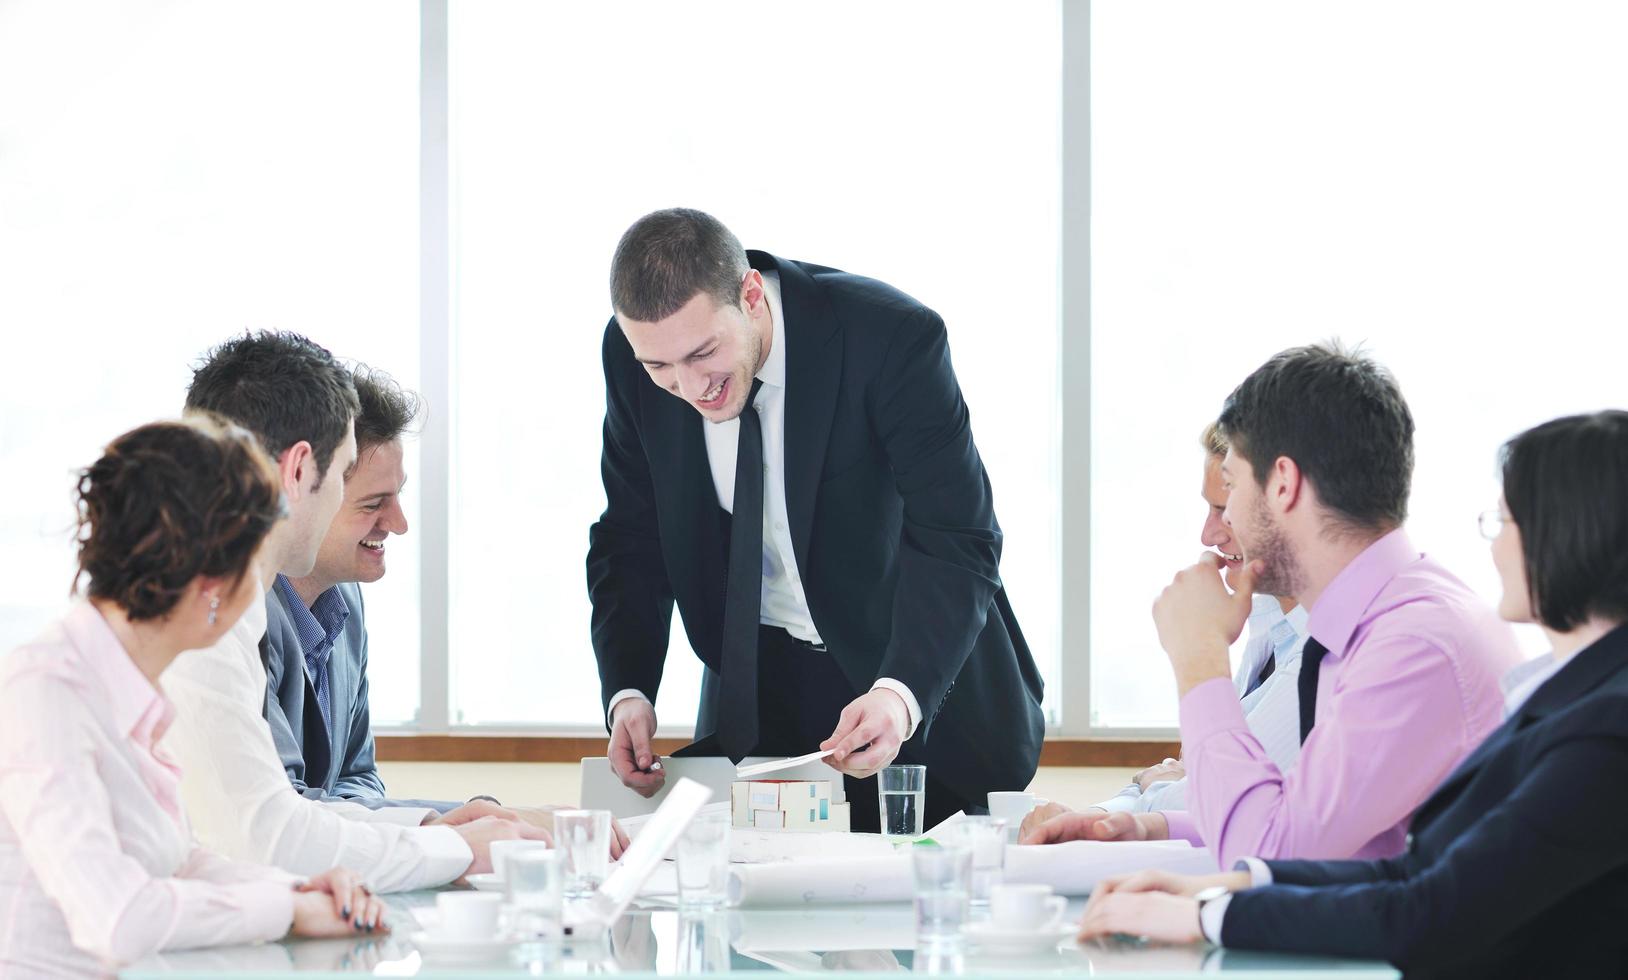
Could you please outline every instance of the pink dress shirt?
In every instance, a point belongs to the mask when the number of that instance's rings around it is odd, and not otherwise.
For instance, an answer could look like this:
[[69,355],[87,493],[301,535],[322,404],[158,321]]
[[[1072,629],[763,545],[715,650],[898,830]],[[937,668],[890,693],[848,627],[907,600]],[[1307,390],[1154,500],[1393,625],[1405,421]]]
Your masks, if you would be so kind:
[[78,600],[62,620],[0,661],[0,976],[80,976],[103,973],[124,962],[161,950],[272,939],[285,935],[293,918],[293,876],[275,869],[231,861],[196,847],[180,805],[180,772],[155,745],[174,716],[170,705],[134,664],[94,605]]
[[1225,869],[1242,857],[1314,859],[1381,858],[1402,853],[1411,814],[1466,755],[1503,721],[1503,699],[1498,679],[1521,659],[1512,631],[1480,598],[1438,563],[1416,551],[1401,529],[1374,542],[1340,572],[1311,609],[1307,631],[1328,649],[1322,663],[1316,699],[1316,720],[1295,767],[1286,775],[1275,766],[1247,725],[1232,680],[1220,677],[1194,687],[1182,700],[1179,713],[1189,775],[1188,812],[1167,812],[1171,836],[1207,845]]

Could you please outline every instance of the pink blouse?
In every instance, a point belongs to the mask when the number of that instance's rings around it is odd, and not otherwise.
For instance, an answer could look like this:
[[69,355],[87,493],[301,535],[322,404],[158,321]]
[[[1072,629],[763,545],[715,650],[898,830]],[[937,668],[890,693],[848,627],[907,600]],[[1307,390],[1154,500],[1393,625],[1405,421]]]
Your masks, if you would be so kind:
[[156,745],[173,718],[173,709],[135,665],[96,608],[82,599],[39,637],[0,660],[0,975],[81,975],[105,971],[154,951],[281,938],[293,918],[293,876],[275,869],[228,860],[196,846],[180,804],[180,771]]

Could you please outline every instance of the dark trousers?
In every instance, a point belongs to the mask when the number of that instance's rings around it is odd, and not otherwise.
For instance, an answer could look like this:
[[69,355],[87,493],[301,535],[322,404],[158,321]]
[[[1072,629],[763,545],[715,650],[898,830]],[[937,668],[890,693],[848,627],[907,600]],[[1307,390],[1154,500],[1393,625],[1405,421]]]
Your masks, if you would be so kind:
[[[759,739],[752,755],[786,757],[812,753],[835,729],[842,710],[859,695],[830,654],[796,639],[782,629],[763,625],[759,633]],[[876,832],[880,830],[879,800],[876,776],[862,780],[844,776],[844,788],[850,807],[851,829],[856,832]],[[982,812],[983,801],[963,801],[927,771],[924,830],[959,811]],[[714,719],[730,706],[718,703],[717,676],[709,671],[703,693],[703,719]],[[894,764],[920,764],[907,746]]]

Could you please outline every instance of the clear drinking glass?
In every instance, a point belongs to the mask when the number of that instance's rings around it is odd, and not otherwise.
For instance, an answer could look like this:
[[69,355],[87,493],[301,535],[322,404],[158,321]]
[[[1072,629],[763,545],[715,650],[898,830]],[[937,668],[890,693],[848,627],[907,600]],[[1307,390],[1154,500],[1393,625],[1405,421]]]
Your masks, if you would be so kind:
[[879,808],[881,815],[881,833],[888,838],[916,838],[922,835],[924,828],[925,783],[926,767],[921,765],[898,765],[885,767],[878,775]]
[[731,813],[727,811],[702,811],[693,820],[675,847],[679,905],[681,909],[704,909],[721,907],[727,903],[730,848]]
[[699,911],[683,910],[678,919],[678,942],[675,966],[678,973],[685,975],[705,975],[731,972],[730,913],[721,910]]
[[959,939],[961,927],[967,917],[972,869],[973,852],[966,847],[919,844],[911,848],[914,883],[914,901],[918,945],[951,942]]
[[556,847],[565,859],[565,896],[575,898],[586,897],[596,891],[608,874],[611,812],[603,810],[568,810],[557,812],[554,817]]
[[970,901],[974,907],[986,907],[989,903],[991,888],[1002,880],[1007,839],[1007,821],[1003,818],[984,815],[964,816],[946,829],[944,835],[946,844],[963,847],[972,852],[972,870]]
[[506,860],[505,884],[506,896],[514,917],[513,934],[519,938],[546,938],[560,935],[563,897],[564,863],[559,851],[528,849],[512,853]]

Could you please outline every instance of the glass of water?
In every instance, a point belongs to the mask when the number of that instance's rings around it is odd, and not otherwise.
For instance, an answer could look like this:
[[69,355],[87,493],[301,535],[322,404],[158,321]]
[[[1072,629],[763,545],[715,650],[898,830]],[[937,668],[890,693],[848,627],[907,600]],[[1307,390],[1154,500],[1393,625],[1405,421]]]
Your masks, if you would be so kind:
[[580,898],[590,896],[604,881],[608,874],[611,812],[603,810],[566,810],[554,814],[554,831],[556,846],[565,859],[565,893],[567,897]]
[[932,945],[959,940],[961,926],[967,917],[972,870],[973,852],[967,847],[919,844],[911,848],[914,883],[914,900],[918,944]]
[[506,861],[505,882],[507,901],[514,917],[514,933],[516,937],[528,939],[558,936],[561,931],[562,900],[564,871],[560,854],[554,850],[528,849],[510,855]]
[[925,779],[927,767],[920,765],[897,765],[884,768],[877,776],[881,817],[881,833],[886,837],[899,839],[920,837],[924,829]]
[[726,905],[729,869],[731,812],[725,810],[709,811],[703,810],[693,820],[675,847],[679,905],[681,909],[693,910],[717,908]]
[[989,905],[991,887],[1001,882],[1004,864],[1007,822],[1004,818],[982,815],[973,815],[962,817],[944,830],[945,843],[966,848],[972,853],[972,872],[970,901],[975,908]]

